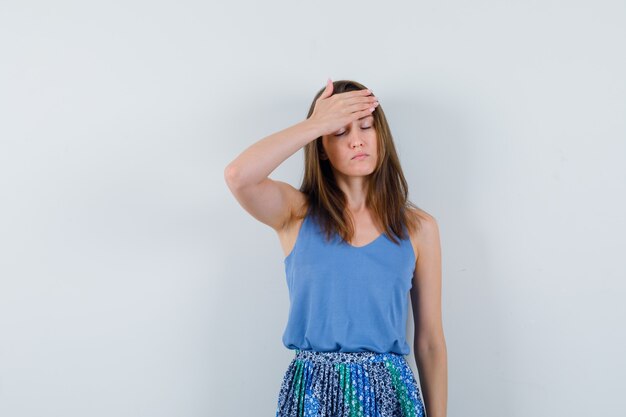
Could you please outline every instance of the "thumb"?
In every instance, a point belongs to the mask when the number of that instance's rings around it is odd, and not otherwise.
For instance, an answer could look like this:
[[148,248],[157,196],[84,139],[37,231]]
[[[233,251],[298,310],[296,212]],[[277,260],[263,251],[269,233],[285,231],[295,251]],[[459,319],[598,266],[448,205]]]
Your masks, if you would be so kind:
[[326,86],[319,98],[322,99],[326,98],[332,95],[333,89],[333,84],[330,78],[328,78]]

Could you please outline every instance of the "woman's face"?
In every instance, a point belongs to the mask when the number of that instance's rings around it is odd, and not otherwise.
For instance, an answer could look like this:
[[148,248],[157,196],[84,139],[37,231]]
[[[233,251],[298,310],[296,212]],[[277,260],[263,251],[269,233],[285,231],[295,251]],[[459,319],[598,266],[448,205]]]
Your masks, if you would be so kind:
[[[374,127],[374,119],[373,115],[368,115],[328,135],[322,136],[322,143],[324,151],[321,155],[321,159],[328,159],[335,172],[347,176],[365,176],[370,174],[375,170],[377,159],[377,136]],[[361,154],[365,154],[364,156],[354,157]]]

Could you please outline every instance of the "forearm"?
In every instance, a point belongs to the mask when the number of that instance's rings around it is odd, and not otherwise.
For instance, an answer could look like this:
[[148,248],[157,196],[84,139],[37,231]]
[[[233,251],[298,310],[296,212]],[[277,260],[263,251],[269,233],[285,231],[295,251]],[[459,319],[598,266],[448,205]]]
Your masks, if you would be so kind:
[[419,375],[420,383],[425,404],[427,417],[446,417],[447,409],[447,351],[445,342],[441,342],[438,346],[420,349],[416,345],[414,349],[416,362]]
[[244,186],[261,182],[265,178],[283,162],[301,148],[321,135],[320,126],[310,119],[307,119],[264,138],[251,145],[242,152],[232,161],[227,165],[226,170],[237,186]]

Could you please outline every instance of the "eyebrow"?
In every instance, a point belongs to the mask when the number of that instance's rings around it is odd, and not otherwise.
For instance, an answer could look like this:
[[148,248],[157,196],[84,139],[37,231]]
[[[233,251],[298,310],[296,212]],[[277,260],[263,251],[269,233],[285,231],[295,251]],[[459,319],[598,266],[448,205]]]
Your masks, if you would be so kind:
[[[374,116],[370,114],[358,119],[359,121],[361,120],[365,120],[363,119],[370,118],[370,116],[373,120]],[[341,130],[341,128],[338,130],[337,131]]]

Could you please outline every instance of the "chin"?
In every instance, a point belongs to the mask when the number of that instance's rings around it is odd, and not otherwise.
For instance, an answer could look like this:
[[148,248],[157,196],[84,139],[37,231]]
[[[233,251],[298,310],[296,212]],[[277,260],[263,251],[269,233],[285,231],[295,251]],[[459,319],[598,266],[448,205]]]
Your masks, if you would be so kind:
[[356,177],[360,176],[362,177],[371,175],[375,170],[375,166],[370,166],[372,167],[361,167],[358,169],[354,169],[354,167],[348,167],[348,169],[344,170],[339,170],[339,174],[340,173],[346,176],[351,176]]
[[375,170],[373,166],[371,169],[361,170],[352,174],[354,176],[367,176],[371,175]]

